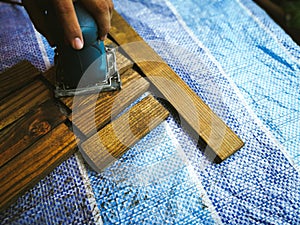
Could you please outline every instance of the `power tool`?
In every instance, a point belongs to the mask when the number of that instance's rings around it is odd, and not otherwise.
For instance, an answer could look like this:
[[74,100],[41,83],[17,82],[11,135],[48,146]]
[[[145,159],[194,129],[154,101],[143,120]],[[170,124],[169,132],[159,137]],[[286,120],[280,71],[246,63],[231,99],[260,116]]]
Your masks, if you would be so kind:
[[56,47],[55,52],[56,78],[56,83],[55,96],[58,97],[71,96],[79,94],[84,94],[97,93],[105,91],[110,91],[119,90],[121,87],[121,79],[116,64],[116,50],[111,46],[105,46],[103,41],[98,40],[98,28],[94,19],[79,2],[73,2],[80,27],[83,35],[84,43],[83,49],[79,50],[75,50],[62,39],[63,35],[63,32],[56,22],[56,17],[53,6],[49,5],[46,6],[45,13],[48,19],[49,26],[55,37],[55,43]]

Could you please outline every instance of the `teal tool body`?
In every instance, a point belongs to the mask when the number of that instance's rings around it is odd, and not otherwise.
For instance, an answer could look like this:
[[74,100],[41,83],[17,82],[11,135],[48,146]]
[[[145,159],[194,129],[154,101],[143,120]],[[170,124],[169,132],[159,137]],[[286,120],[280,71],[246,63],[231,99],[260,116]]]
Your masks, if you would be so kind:
[[[119,90],[121,87],[121,83],[120,76],[117,70],[115,48],[109,46],[105,46],[103,42],[98,39],[98,28],[96,23],[92,16],[78,3],[74,1],[74,6],[80,27],[82,31],[84,42],[84,47],[80,50],[75,50],[69,45],[68,45],[61,39],[63,31],[59,29],[57,25],[53,24],[53,20],[49,21],[51,25],[50,28],[56,35],[56,46],[55,63],[57,68],[56,73],[56,88],[55,93],[56,97],[71,96],[78,94],[86,94],[98,92]],[[51,7],[47,13],[48,16],[51,20]]]

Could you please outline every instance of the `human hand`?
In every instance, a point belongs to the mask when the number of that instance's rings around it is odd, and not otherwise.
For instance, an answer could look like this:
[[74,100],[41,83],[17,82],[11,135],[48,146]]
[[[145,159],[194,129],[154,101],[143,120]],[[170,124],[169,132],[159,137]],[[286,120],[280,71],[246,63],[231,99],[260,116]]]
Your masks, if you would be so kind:
[[[77,19],[72,0],[23,0],[23,4],[31,19],[35,27],[41,34],[45,36],[51,46],[55,45],[55,39],[52,34],[48,24],[45,17],[45,12],[41,6],[41,2],[47,2],[47,4],[52,4],[58,19],[58,23],[61,27],[63,31],[64,39],[67,43],[71,45],[74,49],[78,50],[83,47],[83,38],[79,24]],[[110,22],[112,14],[113,6],[112,0],[81,0],[80,2],[93,17],[96,22],[98,26],[98,36],[100,40],[104,40],[110,28]]]

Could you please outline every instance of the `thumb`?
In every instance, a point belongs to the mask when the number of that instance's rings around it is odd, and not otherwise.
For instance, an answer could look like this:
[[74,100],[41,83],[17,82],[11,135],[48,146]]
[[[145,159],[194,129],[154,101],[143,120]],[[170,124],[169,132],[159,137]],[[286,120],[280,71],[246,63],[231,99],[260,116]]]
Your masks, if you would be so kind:
[[77,18],[72,0],[53,0],[54,6],[55,7],[58,19],[61,24],[62,28],[64,32],[64,37],[66,42],[71,45],[74,49],[78,50],[82,49],[84,44],[83,39],[82,33]]

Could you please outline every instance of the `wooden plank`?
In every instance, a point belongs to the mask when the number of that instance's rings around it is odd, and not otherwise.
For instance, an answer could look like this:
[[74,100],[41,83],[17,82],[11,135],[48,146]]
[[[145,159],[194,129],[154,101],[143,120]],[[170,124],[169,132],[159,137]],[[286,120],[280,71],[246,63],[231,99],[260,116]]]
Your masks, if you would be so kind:
[[7,163],[8,161],[13,159],[17,155],[47,133],[59,124],[63,122],[66,118],[60,111],[53,101],[49,100],[43,104],[35,110],[28,113],[14,123],[4,129],[0,131],[0,167]]
[[42,73],[29,62],[27,61],[22,61],[17,64],[1,73],[0,76],[0,99],[1,99],[14,91],[20,87],[23,86],[34,79],[34,78],[40,74]]
[[101,171],[119,158],[132,146],[165,119],[166,119],[169,113],[165,108],[150,95],[135,105],[128,111],[115,120],[110,123],[86,141],[81,144],[80,150],[85,158],[96,171]]
[[[120,91],[108,92],[104,92],[97,94],[84,95],[73,97],[64,97],[60,99],[69,109],[73,111],[69,118],[78,128],[82,133],[88,137],[95,133],[99,129],[109,122],[114,117],[127,107],[140,96],[147,91],[149,87],[149,83],[134,70],[131,68],[133,63],[120,54],[118,58],[119,66],[123,68],[121,75],[122,84],[122,88]],[[45,73],[45,76],[49,79],[55,75],[55,69],[54,67]],[[74,104],[74,99],[76,100]]]
[[111,37],[116,41],[147,77],[152,84],[156,87],[166,100],[170,102],[180,115],[201,138],[207,145],[207,150],[212,150],[216,155],[215,161],[224,160],[244,145],[243,141],[202,101],[199,97],[156,53],[129,25],[115,10],[112,20],[112,26],[110,32]]
[[121,112],[139,97],[147,91],[149,87],[149,83],[136,72],[130,68],[122,75],[123,85],[120,91],[100,93],[99,95],[77,96],[73,98],[72,111],[73,109],[70,119],[77,127],[78,129],[88,137],[89,137],[119,114]]
[[20,118],[35,107],[48,100],[51,98],[52,94],[48,88],[39,80],[34,80],[33,82],[26,86],[16,91],[0,101],[0,130],[9,125],[15,121]]
[[39,140],[34,144],[15,157],[3,166],[0,169],[0,211],[7,207],[12,202],[42,178],[49,173],[64,160],[74,153],[76,148],[76,142],[75,137],[65,124],[60,124]]

